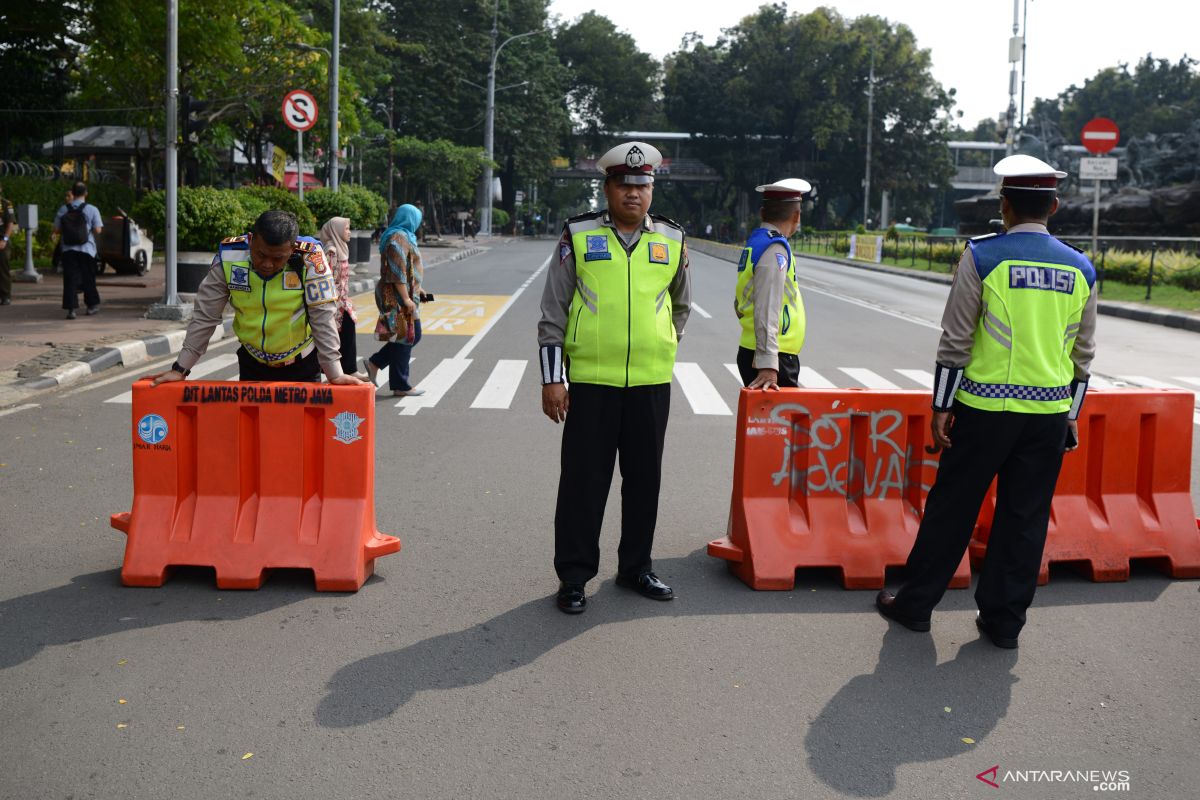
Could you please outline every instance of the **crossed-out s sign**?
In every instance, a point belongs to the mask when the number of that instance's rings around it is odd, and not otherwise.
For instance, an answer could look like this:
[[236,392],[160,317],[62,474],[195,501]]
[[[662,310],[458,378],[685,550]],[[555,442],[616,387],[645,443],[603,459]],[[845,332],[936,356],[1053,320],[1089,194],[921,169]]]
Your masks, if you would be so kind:
[[298,132],[303,132],[309,130],[315,125],[318,115],[318,108],[315,100],[311,94],[303,90],[293,90],[286,95],[283,102],[282,112],[285,123],[292,129]]

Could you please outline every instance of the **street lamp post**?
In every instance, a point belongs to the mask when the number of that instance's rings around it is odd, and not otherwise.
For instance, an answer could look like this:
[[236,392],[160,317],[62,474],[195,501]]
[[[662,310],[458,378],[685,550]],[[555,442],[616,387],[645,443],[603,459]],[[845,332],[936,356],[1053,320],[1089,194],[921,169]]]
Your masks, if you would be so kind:
[[495,85],[497,60],[500,52],[509,42],[550,31],[544,28],[519,34],[508,38],[497,47],[495,42],[499,34],[495,14],[491,34],[493,48],[488,75],[484,144],[486,155],[482,189],[483,201],[481,212],[481,233],[490,237],[492,228],[492,195],[494,144]]
[[[291,48],[305,52],[319,52],[325,54],[329,59],[330,126],[330,149],[331,147],[329,187],[338,192],[338,181],[339,159],[338,155],[339,139],[338,119],[339,97],[338,90],[339,60],[338,56],[340,35],[340,0],[334,0],[333,52],[323,47],[310,45],[303,43],[293,43],[289,45]],[[304,179],[301,174],[301,184]]]

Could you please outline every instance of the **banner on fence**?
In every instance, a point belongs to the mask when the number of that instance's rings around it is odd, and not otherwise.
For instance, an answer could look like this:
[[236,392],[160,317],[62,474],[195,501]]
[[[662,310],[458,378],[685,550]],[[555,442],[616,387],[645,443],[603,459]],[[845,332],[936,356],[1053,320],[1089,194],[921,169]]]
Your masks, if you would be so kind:
[[883,236],[872,236],[850,235],[849,258],[880,263],[882,258]]

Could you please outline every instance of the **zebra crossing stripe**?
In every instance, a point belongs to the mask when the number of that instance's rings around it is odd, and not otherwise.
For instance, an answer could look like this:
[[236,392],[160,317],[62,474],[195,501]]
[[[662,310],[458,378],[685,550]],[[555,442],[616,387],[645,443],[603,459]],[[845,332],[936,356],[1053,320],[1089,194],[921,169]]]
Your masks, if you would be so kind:
[[933,389],[934,376],[929,372],[924,370],[908,369],[895,369],[896,372],[923,387],[929,389]]
[[740,386],[744,386],[743,380],[741,376],[740,371],[737,365],[733,363],[725,363],[724,366],[729,371]]
[[470,407],[475,408],[509,409],[516,391],[522,378],[528,362],[524,360],[499,360],[485,384],[475,398]]
[[[197,364],[191,371],[189,375],[190,379],[197,379],[229,367],[237,363],[237,355],[225,353],[205,360]],[[132,389],[104,401],[105,403],[120,404],[132,404]]]
[[422,408],[435,407],[472,363],[472,359],[458,358],[444,358],[417,387],[425,390],[425,394],[418,396],[404,396],[395,404],[401,415],[414,415]]
[[1174,376],[1174,380],[1180,381],[1186,383],[1199,387],[1200,387],[1200,378],[1194,377]]
[[689,362],[676,362],[673,373],[694,412],[699,415],[732,415],[732,412],[708,377],[697,363]]
[[895,390],[901,387],[886,379],[869,369],[839,367],[838,369],[868,388],[875,389],[880,389]]
[[1143,387],[1157,389],[1184,389],[1184,387],[1171,383],[1144,376],[1132,375],[1119,376],[1122,380],[1139,385]]
[[813,369],[809,367],[802,366],[799,368],[798,381],[799,385],[806,388],[819,389],[828,389],[837,388],[834,383],[825,378]]

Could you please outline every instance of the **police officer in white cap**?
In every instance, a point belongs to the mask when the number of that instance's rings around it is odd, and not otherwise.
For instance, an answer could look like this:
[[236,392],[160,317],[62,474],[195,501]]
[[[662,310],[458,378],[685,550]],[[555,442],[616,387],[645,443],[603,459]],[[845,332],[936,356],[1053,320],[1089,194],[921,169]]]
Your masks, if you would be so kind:
[[690,311],[690,284],[684,231],[670,219],[648,213],[653,193],[653,171],[662,161],[659,150],[644,142],[629,142],[610,149],[598,162],[608,208],[568,219],[545,284],[538,329],[544,413],[555,423],[564,422],[555,529],[555,568],[560,580],[556,606],[567,614],[586,610],[585,583],[598,573],[600,532],[615,461],[619,455],[622,480],[622,518],[616,584],[657,600],[672,600],[674,592],[652,572],[651,551],[657,515],[664,443],[676,349]]
[[1085,396],[1094,349],[1097,302],[1094,267],[1081,251],[1049,235],[1046,221],[1058,208],[1057,184],[1066,174],[1031,156],[1017,155],[1002,159],[993,169],[1002,179],[1001,210],[1006,232],[971,239],[960,261],[944,312],[934,383],[931,450],[944,452],[906,568],[905,583],[895,595],[882,590],[875,601],[880,613],[914,631],[929,631],[930,619],[968,545],[983,498],[997,476],[997,508],[976,593],[978,629],[998,647],[1015,648],[1036,588],[1052,499],[1064,452],[1078,446],[1077,418]]
[[735,292],[735,311],[742,329],[736,361],[744,385],[752,389],[774,389],[798,386],[799,354],[804,342],[806,324],[804,307],[795,272],[795,261],[788,240],[799,228],[803,195],[812,189],[804,179],[790,178],[755,188],[763,195],[760,211],[762,225],[751,232],[737,267],[738,274]]

